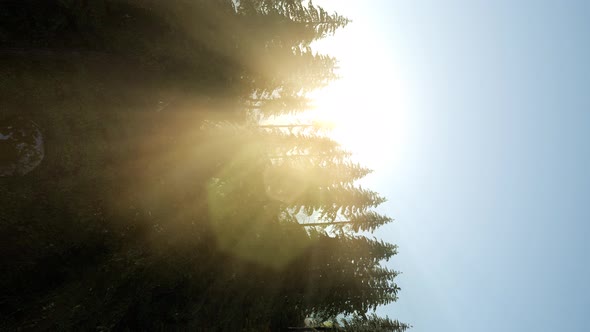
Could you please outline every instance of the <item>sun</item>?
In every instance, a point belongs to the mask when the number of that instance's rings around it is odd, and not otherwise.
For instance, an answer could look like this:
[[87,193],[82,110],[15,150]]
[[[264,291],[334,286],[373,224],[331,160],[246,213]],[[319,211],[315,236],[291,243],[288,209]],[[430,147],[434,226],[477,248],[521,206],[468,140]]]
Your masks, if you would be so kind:
[[[329,38],[322,39],[312,44],[312,49],[316,52],[336,57],[338,61],[337,74],[341,77],[320,90],[314,91],[308,95],[313,101],[315,108],[306,115],[305,121],[315,121],[333,124],[333,130],[328,134],[360,158],[363,163],[369,159],[378,162],[385,151],[391,155],[400,151],[406,140],[407,120],[406,114],[408,95],[404,78],[400,75],[403,71],[397,68],[394,54],[375,33],[371,32],[367,22],[356,22],[354,15],[351,15],[353,22]],[[356,2],[342,3],[343,14],[346,15],[346,8],[352,13]]]
[[397,153],[403,144],[405,133],[405,92],[400,81],[392,78],[385,79],[379,76],[379,71],[367,72],[356,70],[361,64],[349,63],[345,65],[354,67],[338,80],[321,90],[312,92],[309,96],[313,101],[315,108],[305,115],[308,122],[312,121],[331,124],[332,130],[327,134],[341,143],[344,148],[349,150],[362,159],[378,160],[384,153]]

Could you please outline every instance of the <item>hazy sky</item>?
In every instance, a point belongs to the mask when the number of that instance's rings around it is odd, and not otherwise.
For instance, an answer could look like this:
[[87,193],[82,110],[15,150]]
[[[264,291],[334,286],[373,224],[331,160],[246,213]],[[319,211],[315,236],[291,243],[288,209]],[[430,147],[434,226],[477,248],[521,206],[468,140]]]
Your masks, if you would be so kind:
[[404,273],[397,280],[402,289],[399,301],[379,311],[414,325],[414,332],[447,331],[457,332],[514,331],[589,331],[590,297],[590,1],[414,0],[399,1],[315,0],[352,18],[355,22],[319,47],[330,50],[341,59],[343,80],[326,93],[325,102],[337,102],[337,112],[350,123],[357,123],[363,128],[341,135],[375,171],[365,183],[389,198],[382,210],[397,220],[377,235],[400,245],[400,253],[390,264]]

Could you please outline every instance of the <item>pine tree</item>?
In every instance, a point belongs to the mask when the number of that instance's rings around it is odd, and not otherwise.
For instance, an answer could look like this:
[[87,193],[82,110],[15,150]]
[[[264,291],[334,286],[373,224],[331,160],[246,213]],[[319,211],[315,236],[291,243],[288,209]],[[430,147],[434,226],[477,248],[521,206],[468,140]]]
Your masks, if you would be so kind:
[[372,232],[378,228],[394,220],[392,218],[378,214],[372,211],[350,215],[348,219],[331,221],[302,223],[301,225],[307,227],[336,227],[340,229],[347,228],[354,232],[364,231],[368,232]]
[[301,1],[293,0],[241,0],[236,8],[240,21],[240,29],[244,32],[236,39],[248,42],[239,46],[240,58],[248,69],[245,75],[245,79],[251,82],[256,92],[274,94],[279,93],[284,96],[298,94],[322,87],[337,77],[334,71],[336,64],[336,59],[325,55],[314,54],[309,46],[312,41],[323,38],[348,24],[349,20],[337,14],[328,14],[323,8],[314,6],[310,1],[306,7]]
[[[288,31],[302,46],[308,46],[312,41],[324,38],[335,33],[336,30],[344,27],[351,22],[348,18],[342,16],[336,13],[331,14],[319,6],[315,6],[312,1],[308,1],[306,6],[302,0],[241,0],[237,11],[254,12],[270,16],[274,14],[279,16],[289,23],[286,30],[277,32],[278,36],[282,33],[284,36]],[[311,35],[305,31],[312,31]]]
[[373,314],[363,317],[359,315],[354,315],[346,319],[339,320],[343,331],[350,332],[403,332],[411,328],[409,324],[402,323],[397,320],[393,320],[387,317],[380,317],[373,313]]
[[350,185],[340,185],[326,188],[309,188],[291,202],[290,207],[294,209],[295,215],[300,211],[304,211],[309,217],[315,213],[319,213],[319,218],[333,221],[341,214],[346,215],[364,213],[369,209],[378,206],[386,200],[375,192],[361,187],[357,187]]
[[258,98],[250,97],[245,100],[246,108],[251,112],[253,116],[264,118],[281,115],[292,115],[313,109],[311,99],[303,95],[284,95],[282,96],[264,98],[262,97]]
[[[393,280],[398,274],[379,265],[397,253],[394,245],[345,232],[329,232],[321,227],[302,227],[296,218],[304,213],[319,222],[345,220],[352,231],[369,231],[390,220],[370,210],[385,200],[376,193],[353,184],[370,170],[349,161],[349,153],[314,127],[296,124],[281,128],[242,121],[247,110],[266,116],[298,112],[311,107],[306,92],[336,79],[336,59],[310,51],[309,44],[344,26],[349,20],[308,3],[294,0],[192,1],[124,0],[84,1],[32,0],[4,2],[0,17],[1,42],[6,48],[0,54],[10,65],[0,68],[6,90],[1,91],[0,105],[10,113],[26,112],[43,129],[48,148],[42,164],[24,178],[0,178],[3,203],[0,213],[2,241],[10,249],[3,253],[2,306],[0,330],[15,330],[25,326],[37,330],[90,330],[100,327],[116,330],[261,330],[283,326],[312,312],[332,314],[363,312],[395,300],[399,289]],[[207,101],[195,107],[185,107],[194,99]],[[161,96],[171,96],[160,109]]]
[[339,314],[350,314],[356,312],[364,313],[377,306],[395,301],[399,289],[393,280],[398,273],[379,266],[380,259],[376,259],[373,254],[389,257],[395,252],[386,246],[381,246],[380,242],[370,241],[363,237],[330,237],[324,234],[318,233],[311,237],[315,238],[316,244],[292,264],[286,277],[283,290],[293,302],[306,309],[305,314],[318,314],[327,317]]

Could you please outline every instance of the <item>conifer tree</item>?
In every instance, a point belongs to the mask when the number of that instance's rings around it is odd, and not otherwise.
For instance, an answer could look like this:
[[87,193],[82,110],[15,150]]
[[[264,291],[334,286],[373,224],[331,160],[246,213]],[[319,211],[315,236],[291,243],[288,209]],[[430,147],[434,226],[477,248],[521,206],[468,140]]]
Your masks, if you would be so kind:
[[373,314],[363,317],[359,315],[354,315],[346,319],[342,319],[340,322],[343,331],[350,332],[403,332],[411,328],[410,325],[400,322],[397,320],[393,320],[387,317],[380,317],[373,313]]
[[[304,0],[243,0],[239,2],[238,11],[256,12],[261,14],[270,15],[276,14],[291,23],[287,26],[291,29],[290,33],[297,38],[300,43],[304,46],[308,46],[313,40],[321,39],[326,37],[335,33],[335,31],[344,27],[351,22],[348,18],[342,16],[336,13],[330,14],[326,10],[319,6],[315,6],[312,1],[307,1],[307,6]],[[311,37],[305,30],[312,32]]]
[[257,98],[250,97],[245,100],[247,109],[254,114],[251,115],[266,118],[281,115],[291,115],[311,110],[313,107],[309,98],[303,95],[282,95],[282,96],[263,98],[262,96]]
[[369,241],[363,237],[331,237],[317,233],[315,245],[309,249],[305,255],[295,261],[291,266],[289,275],[285,277],[284,292],[290,294],[288,297],[305,308],[306,314],[319,313],[325,316],[358,312],[365,312],[379,305],[390,303],[397,299],[396,295],[399,289],[393,280],[398,273],[379,266],[379,261],[372,257],[372,253],[388,258],[395,253],[392,249],[386,246],[381,246],[381,242]]
[[[210,1],[106,0],[91,2],[47,0],[13,1],[4,1],[0,13],[0,57],[13,65],[0,67],[4,90],[0,91],[0,107],[13,115],[25,109],[47,134],[47,153],[40,166],[24,178],[1,178],[0,234],[9,250],[2,254],[6,275],[0,282],[2,301],[0,330],[91,330],[95,329],[130,330],[275,330],[310,313],[342,314],[361,313],[395,300],[399,289],[393,280],[398,273],[379,264],[396,254],[395,245],[349,233],[372,230],[390,220],[371,210],[385,200],[376,193],[354,184],[370,170],[349,161],[350,153],[312,126],[271,127],[234,115],[251,111],[265,117],[302,111],[311,106],[306,92],[324,85],[336,78],[336,59],[312,52],[310,42],[326,37],[349,22],[345,17],[329,13],[305,0],[222,0]],[[345,232],[329,232],[323,227],[303,227],[297,223],[301,213],[319,222],[340,222]],[[164,108],[154,107],[168,94],[179,100]],[[207,100],[197,107],[179,107],[191,99]],[[216,107],[216,100],[227,101],[228,108]]]
[[393,219],[389,217],[378,214],[372,211],[350,215],[348,219],[344,220],[324,221],[302,223],[302,226],[309,227],[328,227],[332,226],[340,229],[347,228],[354,232],[364,231],[371,232],[380,227],[388,223],[393,221]]

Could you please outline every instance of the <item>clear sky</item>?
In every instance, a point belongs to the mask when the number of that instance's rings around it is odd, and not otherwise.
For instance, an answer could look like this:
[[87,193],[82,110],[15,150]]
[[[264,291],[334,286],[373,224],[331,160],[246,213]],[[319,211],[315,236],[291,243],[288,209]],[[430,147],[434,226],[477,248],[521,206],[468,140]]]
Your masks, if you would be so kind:
[[[354,23],[317,48],[329,50],[341,60],[343,80],[326,91],[323,101],[351,127],[341,136],[374,171],[365,184],[390,199],[381,209],[397,221],[381,230],[377,235],[400,245],[400,254],[389,264],[404,273],[397,280],[402,289],[399,301],[378,311],[414,325],[414,332],[445,331],[459,332],[514,331],[590,331],[590,1],[498,0],[380,0],[315,0],[352,18]],[[351,131],[353,123],[362,128]]]

